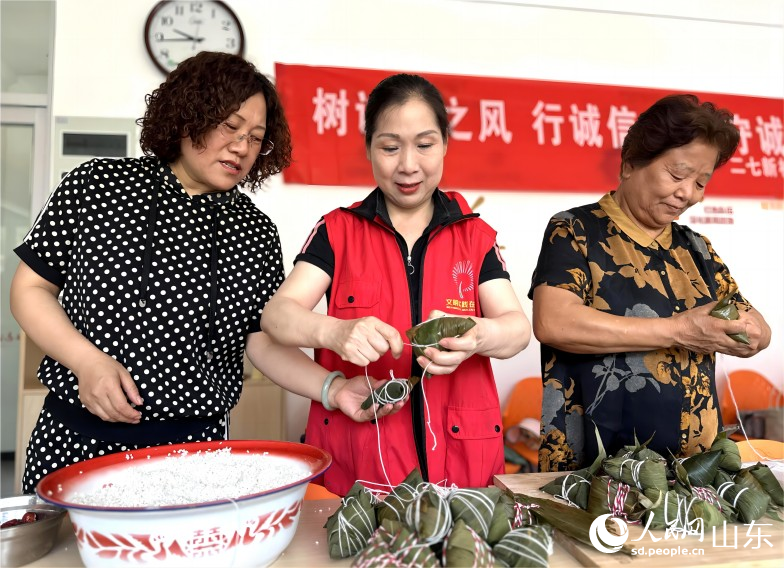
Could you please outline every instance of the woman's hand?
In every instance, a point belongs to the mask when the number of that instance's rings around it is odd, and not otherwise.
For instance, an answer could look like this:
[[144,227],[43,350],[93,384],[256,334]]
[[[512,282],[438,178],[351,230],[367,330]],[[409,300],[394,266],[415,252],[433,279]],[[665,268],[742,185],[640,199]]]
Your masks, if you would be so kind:
[[103,352],[99,352],[94,356],[80,363],[78,367],[73,369],[78,379],[80,401],[91,413],[108,422],[122,422],[135,424],[141,421],[141,413],[132,405],[142,405],[143,401],[131,376],[125,367]]
[[[455,371],[460,364],[475,353],[478,346],[477,338],[478,328],[484,325],[483,318],[470,318],[475,321],[476,325],[460,336],[443,338],[437,343],[447,351],[443,351],[434,346],[426,347],[424,351],[424,356],[417,357],[417,362],[425,372],[434,375],[441,375],[450,374]],[[450,315],[438,310],[434,310],[428,315],[428,320]]]
[[358,376],[351,379],[336,378],[330,387],[328,395],[328,399],[333,407],[340,409],[343,413],[357,422],[363,422],[384,417],[398,412],[408,400],[408,396],[404,399],[394,404],[387,404],[382,406],[374,405],[364,410],[360,407],[372,392],[367,383],[368,379],[373,390],[383,385],[385,381],[378,380],[371,377]]
[[[417,360],[418,364],[430,374],[436,375],[451,374],[464,361],[475,354],[500,359],[505,359],[515,356],[528,345],[531,335],[531,327],[509,280],[498,278],[480,284],[478,290],[482,317],[471,317],[477,324],[459,337],[443,338],[438,342],[440,346],[449,351],[442,351],[434,347],[429,347],[424,350],[425,356],[420,356]],[[450,315],[438,310],[430,311],[428,319]]]
[[375,317],[366,317],[361,319],[346,320],[332,319],[332,330],[324,339],[325,347],[333,351],[340,356],[342,360],[363,367],[381,358],[386,352],[391,350],[393,356],[397,358],[401,355],[403,348],[403,342],[399,332],[395,328]]
[[140,421],[141,413],[133,408],[129,402],[139,405],[144,403],[129,373],[121,364],[94,345],[76,329],[58,301],[60,288],[41,277],[23,262],[20,261],[12,283],[10,298],[13,315],[31,339],[48,355],[72,371],[78,379],[80,400],[91,413],[106,421],[136,423]]
[[[755,316],[757,312],[739,312],[739,320],[726,320],[711,316],[710,311],[716,306],[717,301],[673,316],[672,321],[675,326],[676,345],[698,353],[708,353],[719,352],[740,357],[749,357],[762,349],[765,335],[763,326],[767,327],[765,323]],[[749,339],[748,345],[735,340],[728,335],[746,333]]]

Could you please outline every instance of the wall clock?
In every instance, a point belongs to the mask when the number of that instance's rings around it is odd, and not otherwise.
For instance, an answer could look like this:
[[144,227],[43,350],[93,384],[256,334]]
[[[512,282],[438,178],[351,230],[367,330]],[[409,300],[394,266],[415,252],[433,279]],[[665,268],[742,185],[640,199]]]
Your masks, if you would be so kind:
[[144,36],[146,48],[152,60],[161,71],[167,74],[182,61],[202,51],[216,51],[242,55],[244,50],[244,33],[238,17],[224,2],[216,0],[164,0],[155,5],[149,14],[145,25]]

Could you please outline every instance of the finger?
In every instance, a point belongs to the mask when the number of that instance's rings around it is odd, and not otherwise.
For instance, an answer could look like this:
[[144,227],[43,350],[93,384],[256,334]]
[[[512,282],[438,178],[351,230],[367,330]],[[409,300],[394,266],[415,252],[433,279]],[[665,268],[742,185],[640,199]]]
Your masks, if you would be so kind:
[[395,359],[399,358],[403,350],[404,344],[399,332],[393,327],[385,324],[385,325],[377,328],[377,330],[387,343],[389,349]]
[[346,362],[362,367],[369,365],[369,360],[362,354],[358,347],[350,347],[341,355],[341,359]]
[[128,402],[125,396],[125,392],[121,389],[112,389],[107,396],[107,412],[112,419],[119,422],[138,423],[141,418],[141,412],[133,408]]
[[390,350],[390,342],[379,332],[375,332],[367,339],[369,347],[380,357],[383,356],[386,352]]
[[451,374],[456,369],[457,365],[441,365],[434,362],[430,360],[425,359],[424,361],[418,361],[424,372],[430,375],[442,375]]
[[364,346],[357,347],[356,354],[358,361],[356,364],[360,366],[367,366],[370,362],[379,360],[380,355],[368,344]]
[[726,328],[726,332],[728,335],[732,334],[745,333],[747,330],[747,326],[745,322],[734,320],[730,320]]
[[127,398],[135,405],[143,405],[143,400],[134,381],[129,374],[123,372],[120,376],[120,380],[122,388]]
[[425,357],[431,361],[436,365],[441,366],[449,366],[454,367],[458,365],[467,358],[467,352],[459,350],[451,351],[442,351],[435,348],[427,348],[425,351]]

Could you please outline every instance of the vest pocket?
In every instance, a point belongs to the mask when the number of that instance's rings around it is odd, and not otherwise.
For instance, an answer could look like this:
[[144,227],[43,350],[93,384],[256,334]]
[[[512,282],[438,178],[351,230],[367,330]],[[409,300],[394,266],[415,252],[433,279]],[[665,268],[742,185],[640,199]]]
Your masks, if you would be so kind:
[[446,428],[450,438],[456,440],[467,440],[493,438],[500,438],[502,429],[500,412],[498,407],[494,407],[483,409],[449,407],[447,413],[447,421]]
[[337,309],[346,310],[365,309],[370,308],[378,304],[380,300],[382,286],[380,280],[350,280],[346,281],[341,281],[333,294],[334,305]]
[[448,483],[454,483],[461,487],[482,487],[492,484],[493,475],[503,472],[503,446],[500,408],[495,406],[484,409],[449,407],[447,413],[447,421],[445,425],[446,441],[446,453],[445,472]]

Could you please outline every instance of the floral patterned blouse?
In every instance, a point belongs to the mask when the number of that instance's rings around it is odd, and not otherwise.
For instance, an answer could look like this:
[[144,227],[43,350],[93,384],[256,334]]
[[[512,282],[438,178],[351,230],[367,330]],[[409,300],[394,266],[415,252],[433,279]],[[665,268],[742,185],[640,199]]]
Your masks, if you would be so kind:
[[[707,450],[721,427],[715,383],[715,354],[698,354],[678,347],[652,351],[596,354],[572,354],[541,344],[541,362],[544,391],[542,413],[543,439],[539,455],[541,471],[573,470],[590,464],[598,454],[594,423],[608,455],[637,440],[662,454],[680,457]],[[556,214],[548,223],[528,297],[541,284],[566,289],[579,296],[585,305],[618,316],[664,318],[722,298],[735,284],[729,270],[713,249],[708,239],[674,222],[656,240],[648,236],[626,216],[609,193],[598,202]],[[740,309],[751,309],[745,299],[737,292],[733,298]]]

